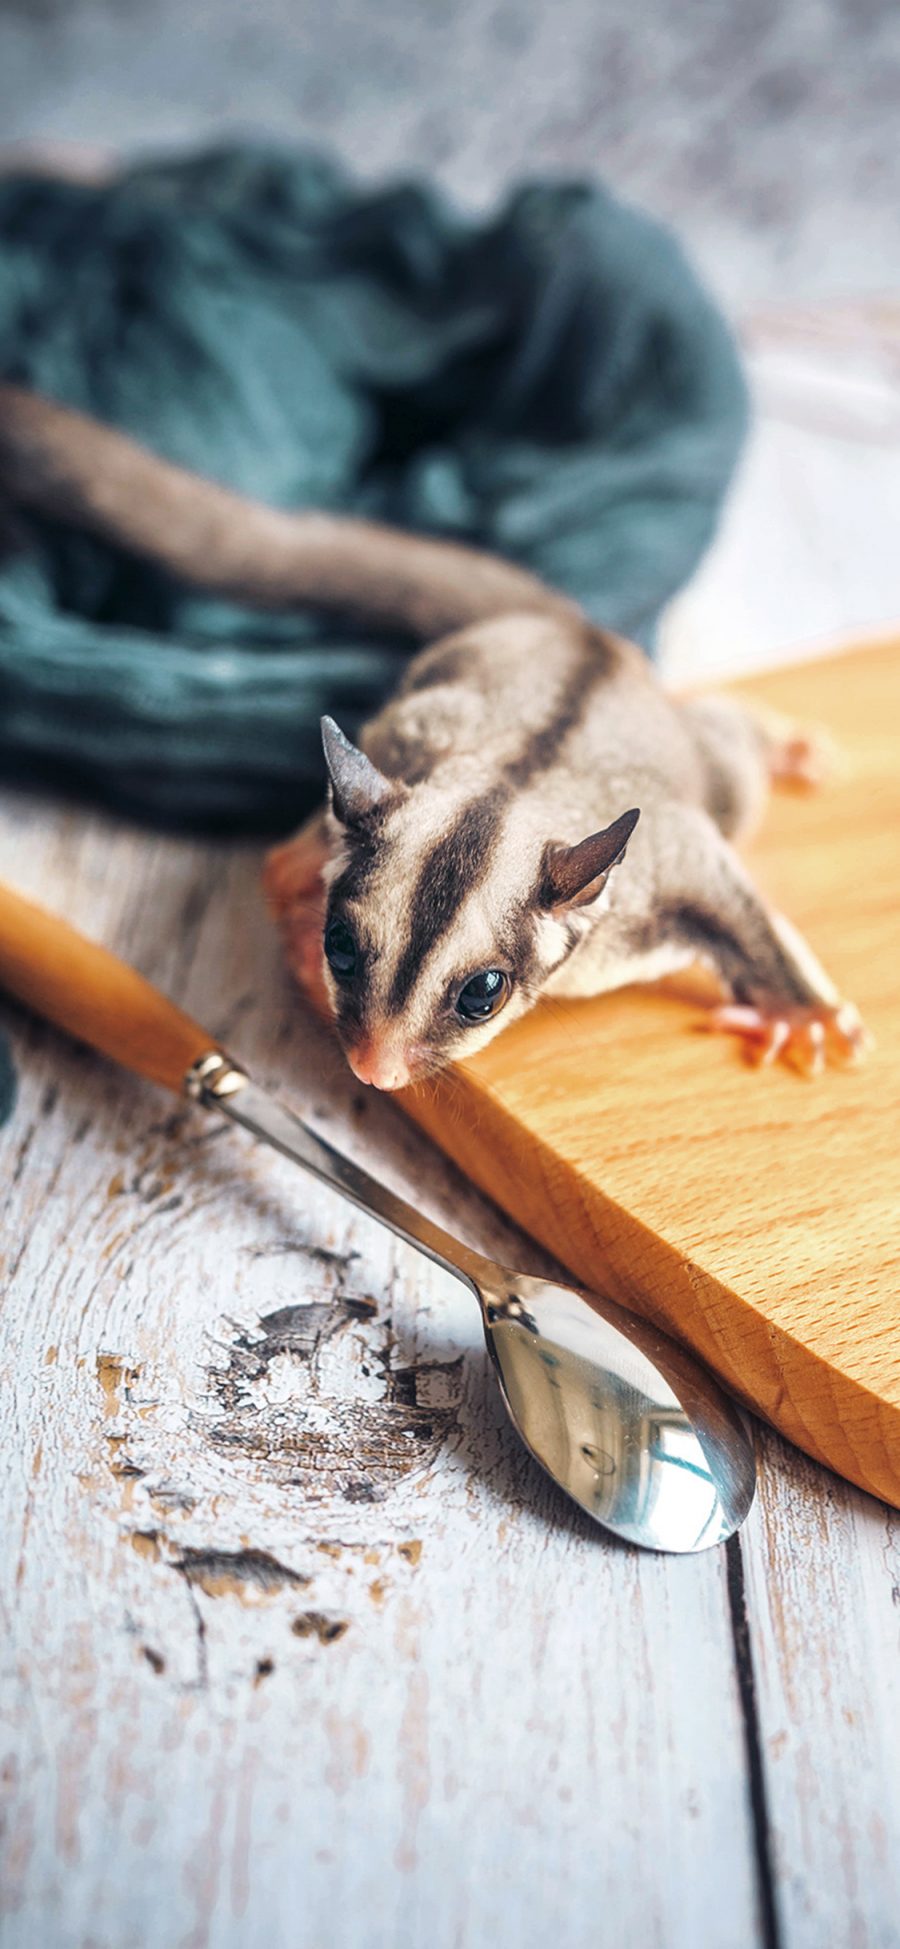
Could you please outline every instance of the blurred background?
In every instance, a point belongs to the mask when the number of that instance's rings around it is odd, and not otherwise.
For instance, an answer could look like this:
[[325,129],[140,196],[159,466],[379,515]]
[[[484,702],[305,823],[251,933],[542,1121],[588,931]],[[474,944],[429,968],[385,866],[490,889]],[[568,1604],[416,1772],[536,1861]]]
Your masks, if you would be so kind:
[[898,290],[900,11],[893,0],[699,0],[688,6],[648,0],[368,0],[43,0],[1,0],[0,130],[9,143],[83,143],[101,151],[190,143],[234,130],[330,144],[366,178],[417,169],[436,176],[469,205],[483,206],[523,173],[599,171],[619,190],[673,222],[718,294],[733,306]]
[[893,0],[702,0],[678,9],[665,0],[530,0],[254,0],[0,0],[0,127],[6,163],[36,150],[88,169],[114,155],[250,132],[330,146],[367,180],[419,171],[440,179],[467,207],[484,208],[521,175],[592,172],[674,225],[740,333],[754,391],[758,421],[717,547],[670,615],[664,641],[671,669],[699,674],[754,663],[892,622],[900,612],[894,541],[900,516],[900,156],[900,11]]
[[688,7],[665,0],[525,0],[232,0],[2,0],[0,7],[0,132],[6,142],[75,144],[126,151],[250,131],[328,143],[368,178],[419,169],[437,176],[469,205],[486,205],[524,172],[601,172],[622,193],[664,216],[681,232],[710,283],[732,307],[898,289],[900,11],[893,0],[698,0]]

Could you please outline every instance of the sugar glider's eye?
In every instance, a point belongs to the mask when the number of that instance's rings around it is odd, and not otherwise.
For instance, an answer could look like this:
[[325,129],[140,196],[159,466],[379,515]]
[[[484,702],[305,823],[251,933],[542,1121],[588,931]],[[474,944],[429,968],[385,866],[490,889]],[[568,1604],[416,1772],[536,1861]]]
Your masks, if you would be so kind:
[[357,965],[358,953],[353,934],[345,922],[336,919],[331,921],[326,929],[324,940],[325,954],[332,972],[339,979],[348,980],[354,973]]
[[496,1013],[506,1000],[509,987],[508,977],[500,970],[490,969],[472,976],[465,984],[457,997],[456,1010],[459,1017],[466,1023],[477,1023],[488,1019]]

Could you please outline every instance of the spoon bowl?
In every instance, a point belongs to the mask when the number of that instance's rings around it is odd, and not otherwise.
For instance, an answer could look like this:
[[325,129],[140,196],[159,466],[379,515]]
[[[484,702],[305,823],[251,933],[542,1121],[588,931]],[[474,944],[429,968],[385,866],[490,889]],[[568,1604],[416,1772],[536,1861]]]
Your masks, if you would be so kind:
[[727,1540],[746,1517],[755,1494],[755,1462],[751,1436],[739,1410],[672,1341],[608,1299],[566,1285],[509,1272],[497,1294],[484,1297],[485,1336],[506,1406],[522,1440],[549,1475],[595,1520],[627,1542],[662,1551],[688,1554]]

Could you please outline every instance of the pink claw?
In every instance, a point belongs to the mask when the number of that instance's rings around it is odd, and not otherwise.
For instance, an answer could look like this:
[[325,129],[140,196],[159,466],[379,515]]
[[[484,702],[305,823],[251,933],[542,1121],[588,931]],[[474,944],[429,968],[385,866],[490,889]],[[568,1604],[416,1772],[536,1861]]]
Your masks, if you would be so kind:
[[821,1074],[829,1062],[844,1066],[859,1061],[870,1043],[855,1007],[847,1003],[834,1007],[824,1004],[803,1005],[774,1002],[770,1005],[726,1003],[714,1008],[700,1026],[711,1032],[733,1033],[743,1040],[745,1057],[753,1066],[768,1067],[780,1059],[803,1075],[812,1078]]

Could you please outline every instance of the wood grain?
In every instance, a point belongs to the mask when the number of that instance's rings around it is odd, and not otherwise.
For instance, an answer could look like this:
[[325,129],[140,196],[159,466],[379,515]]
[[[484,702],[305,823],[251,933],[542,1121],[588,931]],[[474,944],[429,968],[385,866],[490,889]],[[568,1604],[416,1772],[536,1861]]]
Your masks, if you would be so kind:
[[[795,1949],[822,1949],[825,1944],[865,1945],[865,1949],[900,1949],[900,1772],[896,1760],[900,1705],[897,1611],[900,1586],[900,1539],[896,1517],[816,1465],[772,1433],[763,1435],[759,1500],[744,1551],[747,1620],[778,1941]],[[868,1811],[860,1821],[861,1794]]]
[[761,885],[806,934],[844,994],[856,1000],[876,1040],[876,1051],[858,1072],[832,1072],[810,1084],[787,1070],[748,1071],[730,1040],[695,1036],[697,1005],[649,990],[540,1008],[437,1086],[404,1094],[404,1107],[490,1195],[576,1273],[688,1340],[739,1394],[799,1446],[873,1493],[900,1504],[900,1361],[897,1330],[897,1279],[900,1262],[900,1009],[896,973],[898,893],[900,889],[900,644],[893,642],[766,676],[737,688],[791,716],[826,726],[839,742],[840,773],[817,795],[776,798],[751,860]]

